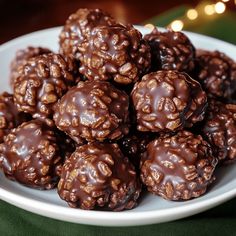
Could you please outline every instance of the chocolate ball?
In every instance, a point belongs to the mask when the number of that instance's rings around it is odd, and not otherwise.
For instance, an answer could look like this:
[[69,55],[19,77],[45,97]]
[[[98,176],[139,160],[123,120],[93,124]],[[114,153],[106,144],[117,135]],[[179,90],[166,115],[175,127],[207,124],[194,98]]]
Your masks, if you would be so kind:
[[186,200],[198,197],[205,193],[209,185],[215,178],[213,174],[218,161],[212,154],[211,146],[205,141],[204,141],[200,135],[195,135],[187,131],[179,131],[176,135],[168,137],[161,137],[148,144],[147,151],[143,154],[141,162],[141,179],[151,193],[158,195],[169,200]]
[[99,9],[80,9],[75,12],[76,13],[71,14],[67,20],[59,37],[60,38],[59,42],[60,46],[60,53],[64,55],[69,55],[73,57],[78,60],[79,59],[78,54],[79,53],[78,48],[80,44],[84,42],[84,41],[91,32],[93,28],[97,26],[110,25],[116,24],[115,20],[107,13]]
[[59,178],[57,173],[57,169],[60,169],[62,158],[59,149],[54,131],[42,122],[38,120],[32,120],[22,124],[16,128],[11,130],[11,132],[5,137],[4,141],[0,146],[0,164],[6,177],[10,179],[32,188],[43,189],[51,189],[56,186]]
[[224,101],[229,102],[236,103],[236,63],[230,58],[221,52],[217,51],[209,52],[211,51],[197,50],[197,63],[196,74],[195,78],[201,83],[203,87],[206,91],[209,97],[214,97],[219,99],[223,99]]
[[211,100],[202,129],[202,133],[208,142],[212,145],[214,153],[222,163],[230,162],[236,160],[236,105],[230,104],[224,104],[218,101]]
[[146,151],[146,147],[147,145],[155,136],[152,135],[152,133],[145,132],[141,132],[135,131],[136,132],[132,132],[124,137],[118,141],[119,146],[122,152],[130,161],[136,168],[137,171],[139,171],[140,161],[141,155]]
[[52,53],[50,52],[52,51],[46,48],[38,47],[34,47],[30,46],[24,49],[21,49],[17,51],[15,57],[11,63],[11,67],[10,82],[11,87],[12,87],[13,89],[16,78],[19,77],[18,68],[19,67],[25,65],[30,58],[41,55]]
[[8,134],[10,131],[12,129],[16,127],[21,124],[21,123],[30,119],[30,116],[27,115],[21,112],[19,112],[14,104],[13,97],[13,95],[6,92],[2,92],[4,93],[0,94],[0,143],[4,141],[3,140],[4,136]]
[[69,57],[65,58],[58,54],[46,54],[40,56],[29,59],[26,64],[19,69],[20,75],[15,82],[14,87],[14,100],[18,110],[31,114],[35,118],[52,118],[53,109],[52,109],[54,105],[58,100],[75,82],[74,78],[74,74],[76,70],[75,64],[73,62]]
[[81,143],[81,138],[85,139],[88,141],[103,141],[106,139],[112,140],[117,139],[128,133],[129,111],[128,113],[129,103],[129,99],[126,93],[117,89],[107,82],[99,81],[88,81],[84,82],[80,81],[77,86],[69,90],[60,100],[55,107],[54,120],[57,127],[68,134],[73,139],[78,143]]
[[142,39],[141,33],[130,25],[126,26],[122,25],[116,25],[114,26],[105,26],[95,27],[87,38],[79,47],[80,54],[78,54],[81,65],[79,69],[80,73],[86,76],[90,80],[113,80],[117,83],[124,84],[128,84],[133,83],[139,79],[139,77],[149,71],[151,62],[150,46]]
[[133,166],[129,163],[128,159],[123,156],[117,144],[104,144],[95,142],[78,147],[71,157],[65,161],[62,170],[61,178],[58,185],[58,193],[60,197],[68,203],[70,207],[76,207],[86,209],[103,208],[107,210],[120,211],[126,209],[130,209],[135,207],[137,203],[137,200],[141,191],[141,186]]
[[175,32],[169,29],[167,31],[161,32],[156,28],[149,34],[145,35],[144,39],[148,42],[151,48],[152,58],[152,71],[161,70],[176,70],[189,73],[194,69],[195,49],[193,45],[189,39],[184,33],[180,32]]
[[137,128],[139,131],[166,132],[179,130],[185,127],[190,127],[197,122],[203,120],[207,103],[207,98],[199,83],[191,78],[187,74],[176,71],[157,71],[144,76],[141,81],[136,83],[131,95],[137,118]]

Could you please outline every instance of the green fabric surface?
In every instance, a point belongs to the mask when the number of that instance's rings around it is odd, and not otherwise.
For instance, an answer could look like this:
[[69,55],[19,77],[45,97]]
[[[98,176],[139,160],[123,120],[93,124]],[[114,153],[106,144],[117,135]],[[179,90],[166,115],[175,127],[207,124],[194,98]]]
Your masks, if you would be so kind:
[[[236,199],[233,200],[200,214],[173,222],[145,226],[125,227],[100,227],[84,225],[69,223],[51,219],[31,213],[11,205],[0,200],[0,236],[31,235],[35,236],[40,235],[57,235],[61,236],[68,235],[74,235],[86,236],[91,235],[104,236],[143,235],[162,235],[171,236],[198,235],[231,236],[236,234]],[[228,12],[211,20],[212,21],[206,20],[198,21],[193,24],[187,24],[184,29],[190,31],[197,32],[215,37],[236,44],[236,13]],[[171,10],[156,17],[150,19],[143,23],[152,23],[161,26],[166,26],[175,19],[184,15],[188,6],[184,5]]]
[[194,216],[180,220],[167,223],[143,226],[127,227],[103,227],[83,225],[75,224],[51,219],[34,214],[28,212],[8,204],[0,200],[0,235],[3,236],[23,236],[53,235],[64,236],[69,235],[90,236],[140,236],[153,236],[161,235],[168,236],[187,236],[191,235],[206,236],[211,235],[218,236],[231,236],[236,235],[236,212],[235,208],[236,204],[236,198],[215,208]]

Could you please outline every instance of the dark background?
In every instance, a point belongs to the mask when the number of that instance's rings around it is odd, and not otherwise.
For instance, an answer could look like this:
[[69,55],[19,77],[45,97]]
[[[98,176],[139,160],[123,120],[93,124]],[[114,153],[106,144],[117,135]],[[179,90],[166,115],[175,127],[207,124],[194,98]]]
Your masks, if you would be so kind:
[[194,0],[190,1],[184,0],[179,1],[171,0],[166,0],[162,1],[158,0],[144,0],[140,1],[136,0],[115,0],[111,1],[99,0],[18,0],[14,1],[10,0],[0,0],[0,44],[18,36],[37,30],[56,26],[63,25],[66,19],[71,13],[76,11],[79,8],[85,7],[90,8],[100,8],[107,11],[117,19],[123,22],[127,22],[135,24],[139,24],[147,19],[160,14],[171,8],[184,4],[188,4],[194,7],[200,1]]

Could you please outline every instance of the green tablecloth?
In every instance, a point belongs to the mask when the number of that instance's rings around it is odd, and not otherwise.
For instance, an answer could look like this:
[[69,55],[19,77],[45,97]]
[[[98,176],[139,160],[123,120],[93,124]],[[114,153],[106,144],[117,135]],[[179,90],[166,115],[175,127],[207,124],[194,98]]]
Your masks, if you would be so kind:
[[[68,223],[51,219],[30,213],[1,201],[0,202],[0,236],[17,235],[31,236],[44,235],[81,235],[79,236],[88,235],[108,236],[125,235],[129,236],[132,235],[166,235],[171,236],[198,235],[231,236],[236,234],[236,198],[230,201],[206,212],[184,219],[168,223],[158,224],[154,225],[119,228],[99,227],[83,225]],[[236,13],[229,12],[213,20],[205,22],[198,22],[198,24],[193,25],[189,25],[184,29],[209,35],[236,44]],[[183,6],[151,19],[147,20],[147,22],[162,26],[166,26],[174,19],[184,14],[186,10],[187,6]]]
[[65,235],[94,236],[131,236],[129,235],[138,236],[144,236],[142,235],[151,236],[157,236],[161,235],[170,236],[187,236],[191,235],[206,236],[211,235],[218,236],[231,236],[236,235],[236,198],[211,210],[188,218],[168,223],[158,224],[145,226],[125,227],[114,227],[116,228],[91,226],[75,224],[54,220],[27,212],[23,210],[0,201],[0,236],[13,236],[20,235],[25,236],[50,235],[67,236]]

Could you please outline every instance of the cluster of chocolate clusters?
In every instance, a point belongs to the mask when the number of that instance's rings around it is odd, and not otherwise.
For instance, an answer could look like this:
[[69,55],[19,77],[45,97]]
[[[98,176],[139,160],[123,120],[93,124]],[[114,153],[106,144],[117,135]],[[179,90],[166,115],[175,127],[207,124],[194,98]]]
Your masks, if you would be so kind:
[[[72,207],[84,209],[103,209],[117,211],[134,208],[138,202],[141,192],[145,190],[169,200],[186,200],[198,197],[205,193],[216,177],[214,172],[218,164],[232,163],[236,158],[236,63],[223,53],[197,50],[184,33],[167,30],[163,32],[156,29],[143,37],[141,33],[131,25],[124,25],[119,23],[107,13],[100,10],[80,9],[68,18],[59,36],[59,53],[55,53],[48,49],[39,47],[31,47],[18,51],[11,65],[10,83],[13,89],[13,95],[5,92],[0,95],[0,166],[6,177],[28,187],[40,189],[50,189],[57,187],[59,196]],[[198,127],[198,133],[193,131]]]

